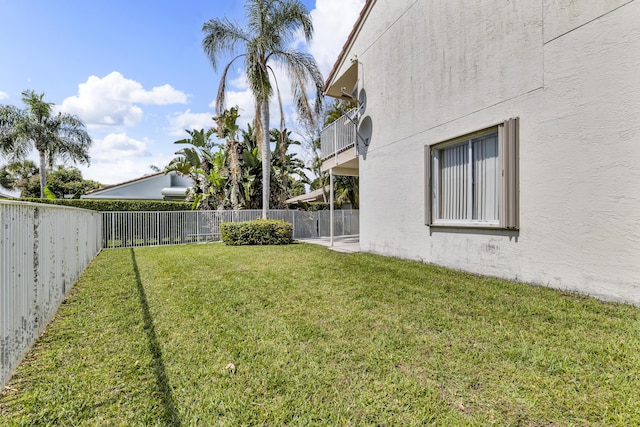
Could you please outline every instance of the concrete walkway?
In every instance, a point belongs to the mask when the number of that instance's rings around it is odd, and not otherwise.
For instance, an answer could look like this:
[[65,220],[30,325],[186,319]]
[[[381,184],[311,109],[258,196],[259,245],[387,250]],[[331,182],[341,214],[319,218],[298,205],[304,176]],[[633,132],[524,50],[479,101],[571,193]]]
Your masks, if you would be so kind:
[[359,235],[350,235],[348,236],[334,236],[334,244],[332,248],[330,245],[330,238],[328,237],[315,238],[303,239],[296,239],[298,241],[306,243],[317,244],[325,246],[332,250],[339,252],[349,253],[358,252],[360,251],[359,239]]

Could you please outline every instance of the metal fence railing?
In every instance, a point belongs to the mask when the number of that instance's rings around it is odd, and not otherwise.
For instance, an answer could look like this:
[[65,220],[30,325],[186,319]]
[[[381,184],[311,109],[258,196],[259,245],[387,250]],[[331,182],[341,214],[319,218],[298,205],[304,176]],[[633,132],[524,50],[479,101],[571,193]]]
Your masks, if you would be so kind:
[[322,130],[320,135],[321,139],[321,156],[323,160],[336,155],[341,152],[351,147],[355,146],[356,138],[356,126],[353,120],[349,118],[349,115],[354,116],[356,112],[352,110],[352,112],[342,116],[327,126]]
[[10,377],[14,367],[18,365],[26,352],[42,331],[76,281],[80,274],[101,249],[101,215],[97,212],[73,208],[13,201],[0,201],[0,389]]
[[[240,210],[236,211],[188,211],[166,212],[102,212],[102,244],[104,248],[170,245],[214,241],[220,240],[220,223],[225,222],[239,222],[261,218],[262,210]],[[313,212],[290,210],[269,210],[269,218],[292,222],[294,239],[326,237],[330,235],[330,211]],[[359,210],[337,210],[334,214],[334,236],[359,234]]]

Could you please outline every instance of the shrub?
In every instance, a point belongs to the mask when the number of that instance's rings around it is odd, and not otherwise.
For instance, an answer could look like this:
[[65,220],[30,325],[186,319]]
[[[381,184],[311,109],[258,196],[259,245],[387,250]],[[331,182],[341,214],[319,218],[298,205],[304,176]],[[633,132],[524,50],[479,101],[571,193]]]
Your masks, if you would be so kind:
[[222,241],[228,245],[282,245],[292,243],[293,228],[292,224],[282,220],[264,220],[263,219],[234,223],[227,222],[220,225],[220,229]]

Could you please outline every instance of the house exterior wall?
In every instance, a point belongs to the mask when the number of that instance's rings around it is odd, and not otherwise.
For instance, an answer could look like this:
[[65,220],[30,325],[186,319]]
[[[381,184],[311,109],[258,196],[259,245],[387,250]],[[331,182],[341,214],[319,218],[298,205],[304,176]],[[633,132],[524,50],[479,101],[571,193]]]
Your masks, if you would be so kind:
[[192,181],[186,177],[178,175],[174,172],[167,174],[158,174],[122,184],[96,191],[83,197],[81,198],[94,199],[125,200],[164,200],[162,190],[166,188],[175,187],[187,188],[193,185]]
[[[373,131],[370,144],[360,158],[361,250],[419,260],[449,267],[590,294],[605,299],[640,303],[640,42],[640,1],[489,0],[477,3],[458,0],[376,0],[351,43],[341,68],[346,68],[355,54],[359,61],[359,90],[365,89],[368,102],[363,117],[370,119]],[[429,227],[425,225],[425,147],[494,125],[510,117],[520,117],[520,229],[516,231]]]

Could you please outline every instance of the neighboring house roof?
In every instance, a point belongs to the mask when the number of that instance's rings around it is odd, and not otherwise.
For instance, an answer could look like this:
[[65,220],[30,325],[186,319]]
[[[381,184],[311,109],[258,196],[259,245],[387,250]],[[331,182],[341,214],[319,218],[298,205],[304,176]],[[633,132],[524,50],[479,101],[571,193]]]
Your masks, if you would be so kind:
[[13,198],[20,197],[20,190],[10,190],[3,187],[0,187],[0,198]]
[[313,202],[326,202],[325,198],[325,194],[329,192],[329,187],[326,185],[324,189],[321,188],[299,196],[291,198],[285,201],[288,204],[292,204],[302,202],[306,203]]
[[107,186],[90,192],[80,197],[84,199],[135,200],[184,200],[185,198],[187,189],[193,185],[192,179],[181,176],[173,172],[166,174],[162,171],[117,184]]

